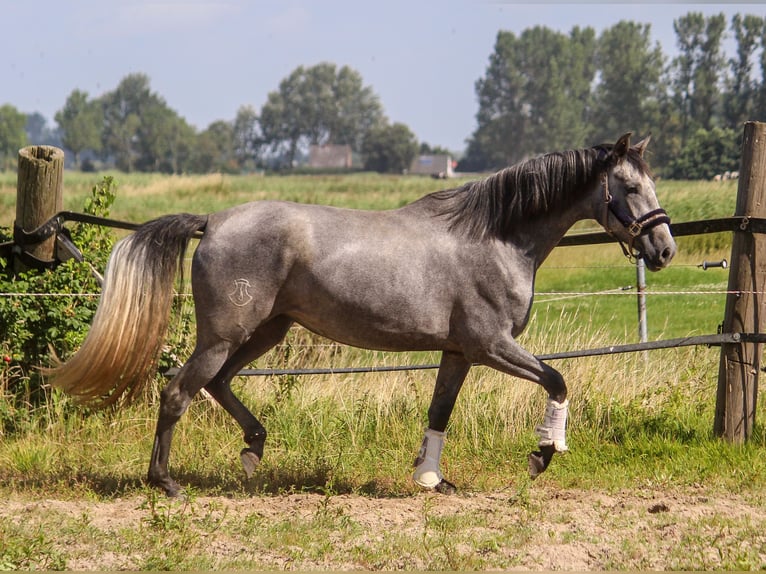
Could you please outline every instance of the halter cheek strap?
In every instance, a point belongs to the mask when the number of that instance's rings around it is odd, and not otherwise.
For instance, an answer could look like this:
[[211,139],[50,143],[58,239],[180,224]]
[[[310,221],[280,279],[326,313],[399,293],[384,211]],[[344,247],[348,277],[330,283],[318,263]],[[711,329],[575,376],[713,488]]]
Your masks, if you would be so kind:
[[[608,234],[612,235],[619,243],[625,255],[630,260],[634,260],[633,247],[635,239],[646,233],[651,229],[662,224],[670,224],[671,220],[664,209],[660,208],[650,211],[638,217],[634,217],[619,205],[609,191],[608,182],[608,175],[605,171],[601,177],[601,181],[604,194],[602,225]],[[627,246],[615,236],[609,225],[609,211],[622,224],[630,236]]]

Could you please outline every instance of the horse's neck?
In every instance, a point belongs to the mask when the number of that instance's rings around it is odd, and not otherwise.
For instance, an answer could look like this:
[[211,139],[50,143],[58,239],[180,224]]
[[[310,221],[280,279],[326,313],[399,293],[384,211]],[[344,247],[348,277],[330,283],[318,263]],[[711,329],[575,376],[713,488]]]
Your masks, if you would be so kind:
[[[510,227],[493,240],[510,242],[529,255],[539,266],[570,228],[580,220],[597,217],[594,210],[596,196],[600,187],[599,181],[594,176],[585,188],[575,192],[575,199],[563,208],[554,206],[551,211],[528,218],[521,218],[515,222],[509,223]],[[462,201],[460,194],[442,195],[438,193],[428,195],[398,210],[422,218],[438,221],[440,226],[449,228],[454,224],[449,217],[443,217],[445,213],[449,213],[454,202]]]
[[538,268],[570,229],[579,221],[595,218],[593,194],[597,192],[597,185],[592,185],[580,195],[578,200],[563,210],[553,210],[547,213],[539,215],[533,219],[519,223],[518,230],[511,233],[510,240],[523,247],[530,257],[534,259]]

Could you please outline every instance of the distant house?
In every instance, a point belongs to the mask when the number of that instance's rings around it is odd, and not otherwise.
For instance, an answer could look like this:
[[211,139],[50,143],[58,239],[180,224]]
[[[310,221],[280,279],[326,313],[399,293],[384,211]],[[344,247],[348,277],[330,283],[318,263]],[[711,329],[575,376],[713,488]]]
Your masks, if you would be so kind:
[[311,145],[309,151],[309,167],[320,169],[332,168],[347,169],[352,167],[352,151],[350,146],[346,145],[336,145],[329,144],[325,145]]
[[433,177],[444,178],[449,178],[454,176],[454,164],[450,155],[442,154],[434,155],[421,155],[416,157],[413,161],[410,168],[410,174],[429,175]]

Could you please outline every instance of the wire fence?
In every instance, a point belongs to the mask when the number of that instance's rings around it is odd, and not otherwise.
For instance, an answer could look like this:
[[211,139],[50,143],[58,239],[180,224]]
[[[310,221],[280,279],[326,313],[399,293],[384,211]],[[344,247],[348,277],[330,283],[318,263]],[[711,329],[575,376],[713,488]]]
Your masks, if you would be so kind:
[[[714,296],[754,294],[763,294],[758,291],[732,291],[727,289],[655,290],[643,287],[639,289],[630,284],[607,289],[592,291],[535,291],[535,302],[544,304],[568,299],[592,297],[635,296],[645,297],[666,296]],[[752,339],[752,334],[720,334],[708,335],[622,345],[538,355],[543,360],[580,357],[697,345],[718,345],[734,341],[739,342]],[[438,368],[438,364],[418,365],[376,366],[300,369],[245,369],[238,374],[243,376],[333,374],[411,371]],[[752,218],[729,218],[677,224],[672,226],[674,235],[690,235],[738,229],[761,233],[766,232],[766,221]],[[0,292],[0,298],[99,298],[101,293],[36,293]],[[565,237],[559,245],[585,245],[612,242],[613,238],[602,232],[596,233],[584,233]],[[546,266],[544,270],[611,270],[618,269],[625,270],[625,266],[609,265],[562,265],[556,266]],[[87,216],[87,223],[96,223],[113,227],[134,229],[135,225],[111,220],[97,221],[91,216]],[[713,267],[727,268],[726,260],[718,262],[704,261],[700,264],[675,265],[675,267],[695,267],[704,270]],[[335,343],[326,344],[312,343],[295,345],[299,347],[337,347]],[[82,215],[64,212],[60,219],[79,221]],[[189,291],[175,294],[181,299],[193,296]],[[164,374],[171,377],[178,372],[178,368],[172,368]],[[766,342],[760,338],[757,342]]]
[[[705,335],[685,337],[657,341],[626,344],[535,355],[541,360],[547,361],[608,355],[630,353],[652,350],[671,349],[693,346],[717,346],[725,344],[750,343],[766,343],[766,334],[738,333],[721,333],[713,335]],[[394,372],[438,369],[440,365],[436,363],[428,364],[388,366],[370,366],[327,368],[267,369],[243,369],[238,372],[238,376],[250,377],[255,376],[293,376],[316,375],[359,374],[387,372]],[[163,375],[169,378],[179,374],[180,368],[170,368]]]
[[[694,336],[658,341],[606,346],[593,349],[582,349],[536,355],[542,360],[557,360],[570,358],[589,357],[651,350],[676,348],[701,345],[714,346],[733,342],[766,342],[766,335],[756,335],[756,341],[753,334],[723,334]],[[281,376],[333,375],[412,371],[439,369],[439,363],[422,364],[342,367],[244,369],[237,374],[244,377]],[[536,302],[544,304],[567,299],[589,297],[636,296],[636,287],[628,285],[605,290],[593,291],[551,291],[535,292]],[[731,291],[727,289],[696,289],[694,290],[648,290],[642,293],[647,296],[722,296],[732,294],[762,294],[758,291]],[[53,297],[72,298],[99,298],[101,293],[36,293],[0,292],[0,297],[37,298]],[[337,342],[322,343],[318,342],[304,343],[291,342],[278,345],[274,348],[328,349],[340,347]],[[171,368],[162,374],[168,378],[178,374],[179,368]],[[178,298],[190,298],[192,293],[175,293]]]
[[[626,286],[609,290],[593,291],[557,291],[535,292],[536,301],[541,297],[563,297],[610,296],[636,296],[635,286]],[[715,289],[711,290],[648,290],[643,293],[648,296],[675,296],[720,295],[759,295],[766,294],[766,291],[742,290]],[[0,297],[38,298],[51,297],[76,298],[89,298],[100,297],[101,293],[37,293],[15,292],[0,292]],[[176,293],[175,297],[185,298],[192,297],[192,293]]]

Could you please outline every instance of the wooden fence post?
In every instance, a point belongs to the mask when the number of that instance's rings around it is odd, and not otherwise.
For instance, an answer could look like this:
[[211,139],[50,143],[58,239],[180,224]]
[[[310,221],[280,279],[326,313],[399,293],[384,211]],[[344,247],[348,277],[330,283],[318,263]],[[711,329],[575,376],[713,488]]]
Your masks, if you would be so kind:
[[[761,362],[761,344],[722,344],[719,372],[714,432],[732,442],[741,444],[751,436],[755,419],[758,380]],[[752,333],[763,333],[766,322],[764,318],[766,298],[766,235],[752,233],[748,231],[736,231],[733,235],[727,298],[723,326],[723,333],[743,332]],[[741,163],[735,216],[766,218],[766,123],[747,122],[744,127]]]
[[[20,149],[18,159],[16,225],[26,232],[31,232],[62,210],[64,159],[64,153],[61,149],[51,146],[31,146]],[[39,243],[25,247],[25,251],[38,259],[49,260],[53,258],[55,247],[55,237],[51,237]],[[16,272],[21,270],[25,267],[17,261]]]

